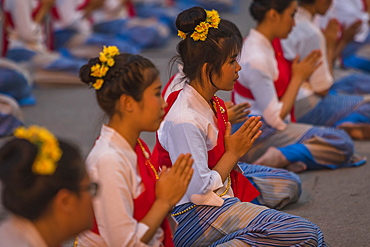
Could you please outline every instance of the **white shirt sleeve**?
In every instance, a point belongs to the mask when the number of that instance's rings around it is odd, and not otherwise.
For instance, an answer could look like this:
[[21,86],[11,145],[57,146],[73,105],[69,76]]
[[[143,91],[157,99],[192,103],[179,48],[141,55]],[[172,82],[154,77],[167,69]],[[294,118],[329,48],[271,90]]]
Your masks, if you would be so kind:
[[240,83],[249,88],[253,94],[255,102],[255,106],[262,112],[263,119],[272,127],[276,129],[281,130],[285,129],[286,123],[281,119],[280,114],[283,105],[278,99],[274,83],[270,77],[263,72],[257,69],[248,67],[244,69],[239,72],[240,78]]
[[12,33],[19,39],[31,43],[35,43],[39,41],[42,36],[42,31],[40,26],[34,21],[32,17],[33,5],[32,1],[28,0],[29,1],[19,0],[7,0],[4,5],[5,6],[5,10],[9,12],[12,18],[14,25],[14,29]]
[[165,121],[163,128],[166,133],[164,146],[169,153],[172,163],[176,161],[179,155],[185,153],[191,153],[194,160],[193,169],[194,167],[194,173],[185,195],[183,199],[178,204],[190,201],[197,204],[216,206],[222,206],[223,201],[214,191],[224,186],[219,173],[208,168],[208,151],[206,143],[207,130],[203,129],[190,121],[180,121],[180,123],[176,123],[173,121]]
[[100,186],[97,198],[93,201],[94,205],[94,210],[97,220],[98,218],[99,232],[100,234],[108,246],[116,247],[133,246],[148,246],[139,241],[149,228],[145,224],[139,223],[133,218],[134,206],[133,197],[134,189],[132,185],[135,177],[129,168],[130,164],[123,164],[127,161],[114,154],[108,154],[110,153],[98,157],[97,164],[91,172],[92,179],[96,179]]

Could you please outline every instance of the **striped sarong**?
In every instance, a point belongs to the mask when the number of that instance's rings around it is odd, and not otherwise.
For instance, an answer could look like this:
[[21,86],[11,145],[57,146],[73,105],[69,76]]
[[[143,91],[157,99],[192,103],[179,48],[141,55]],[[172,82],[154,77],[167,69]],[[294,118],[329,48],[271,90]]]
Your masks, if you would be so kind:
[[316,125],[329,126],[337,126],[344,122],[361,123],[370,123],[370,107],[369,96],[330,94],[323,97],[312,95],[297,102],[295,110],[297,122]]
[[242,171],[244,176],[250,180],[255,187],[259,190],[260,194],[256,199],[252,202],[259,205],[264,205],[273,208],[280,209],[289,204],[296,202],[299,198],[301,194],[301,182],[299,176],[293,173],[283,169],[279,169],[258,165],[253,165],[245,163],[240,163],[238,164]]
[[[178,226],[174,236],[174,240],[175,246],[183,247],[192,246],[292,246],[326,246],[321,230],[316,225],[305,219],[282,212],[245,202],[241,202],[236,198],[227,198],[221,207],[207,206],[203,206],[199,205],[188,212],[175,216]],[[188,203],[175,207],[173,213],[178,213],[192,205],[192,203]]]
[[[354,154],[354,143],[347,133],[342,130],[329,127],[319,127],[306,124],[292,123],[287,124],[287,128],[281,131],[270,127],[262,118],[263,124],[262,129],[262,134],[248,152],[242,159],[246,162],[253,163],[266,152],[269,147],[274,147],[281,151],[290,163],[301,162],[305,163],[308,170],[328,168],[333,169],[343,167],[355,166],[365,164],[362,160],[356,163],[351,162]],[[233,126],[234,132],[241,124]]]
[[[353,95],[370,94],[370,74],[355,72],[336,80],[330,89],[330,93],[337,93],[348,94]],[[369,68],[370,70],[370,65]]]

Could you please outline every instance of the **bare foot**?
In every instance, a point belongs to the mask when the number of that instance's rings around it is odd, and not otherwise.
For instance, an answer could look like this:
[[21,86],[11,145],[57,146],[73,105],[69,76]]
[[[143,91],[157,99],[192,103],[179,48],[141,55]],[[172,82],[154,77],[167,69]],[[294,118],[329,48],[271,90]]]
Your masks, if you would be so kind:
[[290,164],[287,166],[286,165],[286,169],[292,172],[299,173],[304,171],[307,170],[307,165],[305,163],[301,162],[297,162]]
[[262,165],[271,167],[276,168],[284,168],[290,164],[290,163],[282,153],[278,149],[274,147],[270,147],[261,157],[254,162],[254,164]]
[[369,140],[370,138],[370,124],[366,124],[358,123],[357,124],[353,123],[344,123],[341,125],[337,127],[341,129],[342,129],[348,133],[353,139],[362,140]]

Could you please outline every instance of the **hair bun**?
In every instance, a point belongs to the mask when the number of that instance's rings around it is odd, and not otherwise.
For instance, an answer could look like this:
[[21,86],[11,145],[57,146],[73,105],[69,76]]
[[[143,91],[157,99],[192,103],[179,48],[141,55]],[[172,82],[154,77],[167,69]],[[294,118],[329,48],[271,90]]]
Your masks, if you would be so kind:
[[93,58],[89,60],[89,62],[81,67],[79,71],[79,77],[82,82],[88,85],[95,82],[96,78],[96,77],[91,76],[91,67],[100,62],[99,58],[97,57],[98,58]]
[[[23,188],[29,186],[35,181],[35,176],[32,172],[32,165],[36,157],[37,153],[37,147],[33,144],[27,140],[23,139],[17,139],[17,138],[10,141],[0,149],[0,178],[4,184],[11,184],[18,188]],[[20,152],[23,155],[19,156]]]
[[250,13],[253,18],[258,22],[260,22],[263,20],[266,13],[269,9],[268,7],[263,5],[259,0],[254,0],[250,6]]
[[184,11],[179,14],[176,20],[176,27],[181,31],[185,33],[190,33],[194,31],[195,27],[201,23],[201,22],[205,21],[207,16],[206,12],[203,8],[199,7],[193,7],[189,9]]

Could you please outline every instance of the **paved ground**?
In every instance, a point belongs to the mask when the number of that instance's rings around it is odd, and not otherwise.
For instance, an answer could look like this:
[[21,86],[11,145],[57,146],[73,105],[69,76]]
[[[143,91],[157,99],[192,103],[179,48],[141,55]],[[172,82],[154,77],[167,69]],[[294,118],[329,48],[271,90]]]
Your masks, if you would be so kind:
[[[323,230],[326,239],[330,246],[361,247],[370,245],[369,225],[370,221],[370,164],[357,168],[342,169],[334,171],[323,171],[307,172],[301,175],[303,183],[303,193],[298,203],[287,207],[284,211],[304,217],[315,223]],[[104,116],[96,104],[94,92],[82,84],[78,86],[66,86],[40,87],[34,90],[38,102],[36,106],[23,108],[27,124],[39,124],[47,127],[59,136],[72,141],[80,146],[84,155],[87,154],[99,132],[101,124],[104,120]],[[152,60],[161,70],[161,78],[164,84],[169,78],[167,66],[169,60],[175,53],[175,48],[179,39],[174,37],[166,48],[146,51],[141,53]],[[251,0],[244,0],[239,14],[225,14],[221,17],[234,21],[245,35],[253,23],[249,17],[248,6]],[[370,157],[370,142],[356,142],[357,151]],[[143,137],[151,147],[154,142],[154,134],[144,133]],[[225,99],[229,100],[229,93],[221,91],[220,96]]]

